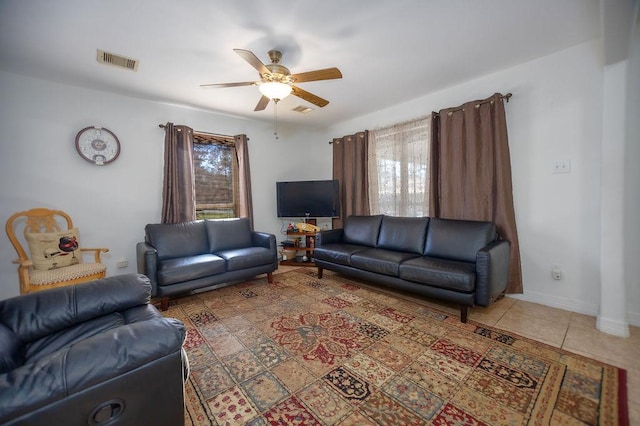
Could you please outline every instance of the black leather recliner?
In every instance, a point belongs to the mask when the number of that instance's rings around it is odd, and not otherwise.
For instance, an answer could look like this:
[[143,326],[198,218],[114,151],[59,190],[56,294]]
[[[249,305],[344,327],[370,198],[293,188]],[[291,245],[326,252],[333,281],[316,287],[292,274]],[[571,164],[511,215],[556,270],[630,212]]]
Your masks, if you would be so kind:
[[0,424],[13,425],[180,425],[184,424],[184,381],[188,374],[188,363],[182,347],[186,331],[183,323],[175,319],[164,318],[150,303],[151,284],[145,275],[129,274],[110,277],[82,284],[37,292],[0,301]]

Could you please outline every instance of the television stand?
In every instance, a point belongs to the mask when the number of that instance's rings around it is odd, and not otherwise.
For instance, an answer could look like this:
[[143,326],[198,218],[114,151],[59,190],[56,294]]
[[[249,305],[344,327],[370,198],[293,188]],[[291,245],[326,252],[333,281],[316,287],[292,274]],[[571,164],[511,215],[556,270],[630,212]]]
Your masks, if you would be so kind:
[[[288,240],[294,240],[294,246],[282,246],[280,249],[287,258],[287,260],[281,260],[279,264],[285,266],[295,266],[316,267],[315,262],[312,261],[314,252],[316,232],[288,231],[286,233]],[[303,256],[307,257],[308,261],[302,261]]]

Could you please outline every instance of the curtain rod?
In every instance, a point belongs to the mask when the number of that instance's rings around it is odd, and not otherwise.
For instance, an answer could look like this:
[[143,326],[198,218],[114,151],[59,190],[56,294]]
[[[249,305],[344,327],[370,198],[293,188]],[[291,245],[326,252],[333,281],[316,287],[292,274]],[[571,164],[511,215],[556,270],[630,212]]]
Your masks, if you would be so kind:
[[[194,132],[199,134],[206,135],[214,137],[227,138],[233,138],[233,136],[219,134],[207,132],[202,131],[194,130]],[[159,124],[159,127],[163,129],[167,128],[165,127],[167,126],[163,124]]]
[[[500,99],[504,99],[508,104],[510,98],[513,96],[512,93],[508,93],[500,96]],[[480,104],[486,103],[493,102],[493,99],[489,98],[479,101],[476,105],[477,108]],[[462,106],[461,106],[457,108],[453,108],[448,112],[450,113],[463,110]],[[432,113],[435,117],[439,117],[439,113],[438,112],[434,112]]]

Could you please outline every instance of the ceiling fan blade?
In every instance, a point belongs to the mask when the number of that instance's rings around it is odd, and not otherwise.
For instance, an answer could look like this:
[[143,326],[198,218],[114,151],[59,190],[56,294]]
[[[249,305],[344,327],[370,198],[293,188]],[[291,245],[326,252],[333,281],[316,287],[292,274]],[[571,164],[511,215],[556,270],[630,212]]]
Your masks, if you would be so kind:
[[265,65],[259,60],[253,52],[247,50],[239,49],[234,49],[234,51],[257,70],[261,75],[266,73],[270,73],[269,69],[267,69]]
[[330,102],[313,94],[297,87],[292,85],[292,94],[305,100],[319,107],[324,107]]
[[209,88],[216,88],[233,87],[246,86],[255,85],[258,83],[256,82],[238,82],[236,83],[232,83],[210,84],[204,84],[200,85],[200,87]]
[[255,111],[261,111],[265,109],[268,104],[270,100],[269,98],[263,95],[256,106],[254,110]]
[[329,68],[313,71],[296,74],[293,74],[291,77],[296,80],[293,81],[296,83],[322,80],[337,79],[342,78],[342,74],[338,68],[332,67],[334,68]]

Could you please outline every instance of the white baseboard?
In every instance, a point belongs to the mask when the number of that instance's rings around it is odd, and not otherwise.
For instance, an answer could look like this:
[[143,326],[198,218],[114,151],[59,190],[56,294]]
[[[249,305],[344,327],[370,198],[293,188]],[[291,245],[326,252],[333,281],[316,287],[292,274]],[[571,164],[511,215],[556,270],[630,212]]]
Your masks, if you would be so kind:
[[597,329],[603,332],[617,336],[622,337],[629,337],[629,323],[599,316],[598,316],[596,325]]
[[586,303],[563,297],[551,296],[547,294],[525,290],[523,294],[510,294],[507,296],[521,300],[541,304],[547,306],[596,317],[599,313],[599,305]]
[[[578,313],[591,316],[598,317],[599,313],[599,305],[580,302],[571,299],[547,295],[543,293],[527,291],[525,290],[524,294],[511,294],[507,296],[517,299],[530,302]],[[627,305],[627,315],[628,325],[640,327],[640,305],[632,306]],[[605,323],[614,330],[620,330],[619,326],[613,324],[609,324],[609,320],[604,320]]]

